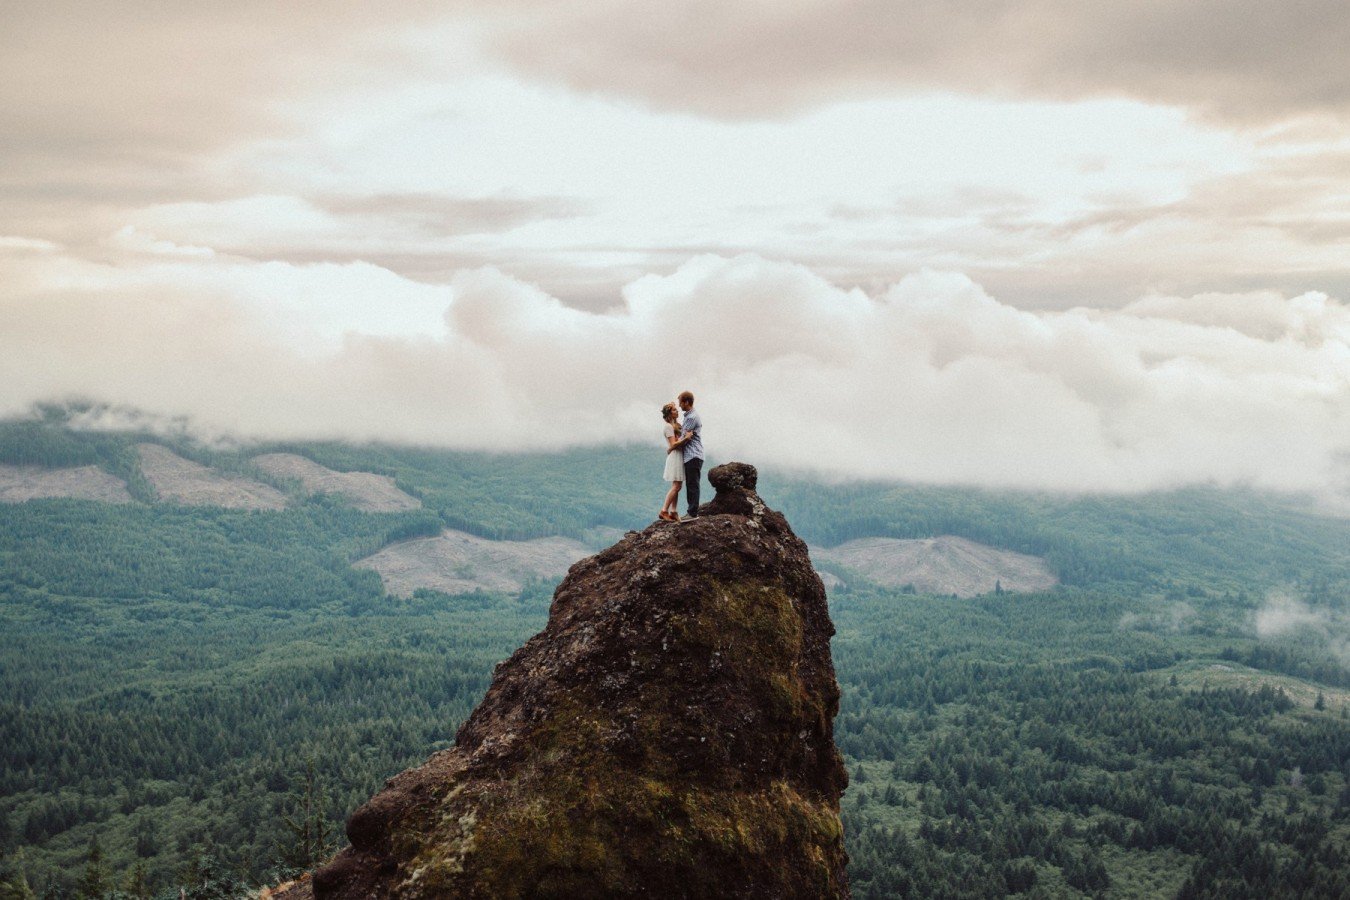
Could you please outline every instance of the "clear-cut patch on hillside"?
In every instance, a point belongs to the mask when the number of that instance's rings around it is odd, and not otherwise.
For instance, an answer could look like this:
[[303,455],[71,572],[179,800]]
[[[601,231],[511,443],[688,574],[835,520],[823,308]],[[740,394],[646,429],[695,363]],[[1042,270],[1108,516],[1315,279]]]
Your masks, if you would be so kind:
[[160,500],[188,505],[213,506],[244,509],[278,510],[286,506],[286,496],[274,488],[242,476],[226,474],[181,457],[162,445],[150,443],[137,444],[142,472]]
[[946,535],[924,539],[864,538],[850,541],[833,548],[811,547],[811,555],[817,562],[835,566],[882,586],[891,587],[911,586],[918,592],[971,597],[1001,589],[1006,591],[1025,592],[1048,589],[1059,583],[1044,560],[1037,557],[992,547],[960,537]]
[[447,530],[434,537],[412,539],[391,545],[355,563],[356,567],[372,569],[379,574],[388,593],[406,598],[422,587],[454,595],[473,592],[516,593],[530,580],[559,578],[578,560],[592,553],[578,541],[560,537],[547,537],[524,541],[501,541],[482,538],[457,530]]
[[35,499],[58,498],[71,498],[116,503],[129,503],[133,500],[123,481],[95,466],[86,466],[62,468],[47,468],[36,466],[17,466],[0,464],[0,503],[19,503]]
[[368,472],[344,472],[333,470],[300,455],[287,453],[273,453],[256,456],[252,461],[271,476],[299,481],[308,494],[330,494],[340,496],[359,509],[370,512],[399,512],[421,508],[421,501],[399,489],[392,478]]

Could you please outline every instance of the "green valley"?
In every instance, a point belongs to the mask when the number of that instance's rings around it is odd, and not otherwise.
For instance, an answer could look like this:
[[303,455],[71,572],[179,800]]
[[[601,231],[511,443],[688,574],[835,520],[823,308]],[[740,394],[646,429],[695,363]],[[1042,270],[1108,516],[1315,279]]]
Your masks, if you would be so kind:
[[[206,446],[181,435],[74,431],[52,410],[45,419],[0,424],[0,465],[43,470],[90,466],[124,484],[131,503],[51,496],[0,505],[0,896],[229,896],[301,868],[331,844],[307,840],[289,825],[304,811],[337,841],[344,817],[391,775],[445,746],[487,686],[494,665],[543,625],[554,583],[535,579],[514,593],[387,593],[377,573],[352,564],[396,542],[455,530],[493,541],[561,536],[597,548],[651,521],[660,502],[659,460],[644,447],[501,455],[330,443]],[[1322,514],[1309,501],[1236,489],[1198,488],[1135,496],[1058,496],[883,483],[832,483],[794,473],[762,471],[759,491],[811,545],[830,548],[854,539],[950,536],[1042,559],[1061,584],[1032,594],[1000,590],[966,598],[882,586],[821,562],[841,580],[831,594],[835,663],[844,698],[835,733],[853,779],[843,805],[855,897],[1343,897],[1350,885],[1350,520]],[[148,442],[235,482],[262,485],[279,508],[236,508],[163,501],[142,467],[137,445]],[[372,512],[253,461],[272,453],[294,454],[335,472],[379,475],[421,506]]]

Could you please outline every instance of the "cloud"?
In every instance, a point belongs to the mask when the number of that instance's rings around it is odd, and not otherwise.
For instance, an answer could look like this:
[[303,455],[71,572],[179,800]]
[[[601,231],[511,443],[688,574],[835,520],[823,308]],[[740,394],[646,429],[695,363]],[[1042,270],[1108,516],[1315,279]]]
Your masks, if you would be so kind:
[[[423,281],[444,281],[458,269],[493,263],[526,263],[500,242],[504,235],[526,224],[573,219],[586,209],[580,202],[558,197],[529,198],[508,196],[466,197],[430,193],[370,195],[326,195],[310,199],[287,195],[253,195],[212,202],[195,201],[153,205],[128,213],[129,222],[100,242],[103,247],[140,254],[209,256],[215,254],[286,263],[367,262]],[[548,253],[540,253],[532,268],[541,273],[548,272]]]
[[849,474],[1034,487],[1126,490],[1212,480],[1346,495],[1349,159],[1345,144],[1347,7],[1325,0],[1302,4],[970,3],[671,3],[408,2],[390,11],[354,3],[93,4],[56,1],[6,7],[0,45],[0,412],[19,413],[38,400],[84,397],[125,404],[220,433],[384,438],[496,449],[649,438],[652,408],[684,386],[704,395],[716,452]]
[[[229,154],[260,145],[271,146],[312,133],[315,127],[300,110],[322,98],[362,91],[370,85],[411,77],[422,65],[406,41],[408,31],[444,17],[443,3],[408,0],[394,18],[368,4],[306,0],[282,4],[253,0],[228,4],[115,4],[52,0],[40,3],[9,3],[0,14],[0,203],[0,222],[17,221],[38,229],[41,237],[68,243],[117,230],[118,212],[148,204],[229,199],[264,186],[261,174],[230,164]],[[455,43],[447,37],[443,49],[454,55]],[[442,62],[441,73],[455,68]]]
[[108,240],[108,245],[133,253],[167,256],[182,256],[205,257],[213,256],[215,252],[213,248],[179,244],[171,241],[155,238],[143,232],[133,225],[126,225],[114,233]]
[[9,252],[49,252],[59,250],[60,246],[51,241],[10,235],[0,235],[0,253]]
[[1254,615],[1254,625],[1258,637],[1265,639],[1282,636],[1301,629],[1311,627],[1318,629],[1324,629],[1328,622],[1329,614],[1323,610],[1314,610],[1300,600],[1284,594],[1271,594]]
[[1339,0],[1311,0],[1293,5],[1266,0],[1236,4],[1215,0],[1173,4],[1068,0],[973,0],[967,3],[814,0],[731,4],[702,0],[662,4],[658,9],[609,0],[537,7],[508,21],[497,37],[499,52],[523,72],[564,79],[576,89],[617,93],[661,107],[724,117],[777,117],[838,100],[915,91],[954,91],[1060,100],[1118,96],[1184,107],[1211,118],[1250,124],[1323,114],[1342,115],[1350,109],[1350,76],[1342,61],[1350,39],[1350,10]]
[[1118,627],[1122,629],[1180,633],[1189,630],[1199,623],[1199,614],[1191,604],[1183,601],[1174,601],[1141,613],[1124,612],[1118,622]]
[[332,214],[351,218],[359,222],[389,223],[408,230],[432,236],[504,232],[525,224],[545,220],[574,218],[585,213],[587,205],[578,200],[562,197],[527,198],[507,196],[459,197],[423,192],[356,195],[331,195],[318,198],[317,204]]
[[1058,0],[969,0],[958,7],[938,0],[886,0],[723,3],[712,0],[675,0],[655,8],[612,0],[538,1],[410,0],[391,10],[366,4],[243,0],[229,5],[93,4],[53,0],[46,3],[10,4],[0,34],[0,125],[24,158],[35,162],[38,149],[87,152],[92,138],[110,159],[122,150],[158,160],[250,135],[275,134],[294,94],[377,82],[394,69],[410,76],[439,77],[466,56],[494,58],[532,79],[630,98],[661,108],[729,118],[775,118],[843,100],[921,92],[952,92],[1058,101],[1111,96],[1176,105],[1222,120],[1258,124],[1350,110],[1350,79],[1341,57],[1350,37],[1350,11],[1338,0],[1159,3]]
[[366,262],[420,281],[445,283],[459,269],[496,265],[586,309],[606,309],[622,286],[648,272],[670,273],[692,254],[746,252],[803,263],[834,282],[879,293],[901,272],[932,268],[964,271],[1005,303],[1032,308],[1122,304],[1150,292],[1190,295],[1210,290],[1350,293],[1345,257],[1350,189],[1344,122],[1302,118],[1263,130],[1226,129],[1152,102],[1232,106],[1241,125],[1342,108],[1343,3],[1148,6],[1039,0],[1016,4],[858,3],[673,3],[651,10],[599,0],[564,3],[407,2],[392,12],[354,3],[86,4],[57,0],[5,9],[0,52],[0,233],[56,244],[89,261],[205,252],[297,264]]
[[806,267],[755,257],[699,256],[668,273],[640,276],[624,287],[620,307],[586,312],[491,268],[462,271],[446,286],[420,284],[366,263],[307,265],[166,257],[137,268],[78,264],[47,254],[17,257],[6,265],[8,298],[0,309],[0,414],[19,414],[38,401],[87,398],[190,419],[199,429],[264,437],[345,437],[497,450],[651,440],[660,404],[685,387],[697,393],[713,455],[845,475],[1044,489],[1128,491],[1207,482],[1346,496],[1350,453],[1350,307],[1325,296],[1148,297],[1125,309],[1020,310],[997,301],[965,275],[919,272],[875,293],[840,288]]
[[1287,594],[1273,592],[1253,615],[1254,629],[1259,639],[1268,640],[1297,637],[1304,643],[1310,638],[1323,647],[1344,667],[1350,669],[1350,612],[1312,606]]
[[[87,153],[96,143],[109,158],[128,151],[147,161],[167,162],[179,154],[263,134],[273,134],[285,122],[280,101],[317,86],[357,85],[374,68],[396,61],[396,29],[426,20],[434,3],[403,3],[393,29],[384,13],[353,3],[323,3],[306,0],[280,5],[259,0],[242,0],[227,7],[201,4],[92,4],[69,0],[43,2],[8,4],[0,37],[0,119],[9,152],[32,160],[34,151]],[[345,67],[327,68],[336,55],[344,59]]]
[[[1066,213],[1052,202],[1015,192],[958,188],[944,192],[908,195],[889,203],[864,206],[838,205],[830,213],[855,234],[890,234],[889,256],[920,266],[956,267],[977,279],[1003,301],[1022,306],[1065,308],[1079,303],[1086,290],[1103,306],[1124,304],[1146,293],[1196,294],[1217,289],[1234,294],[1272,289],[1289,295],[1317,289],[1350,296],[1350,274],[1345,269],[1343,249],[1350,235],[1350,155],[1316,149],[1262,157],[1240,171],[1203,176],[1168,199],[1136,204],[1124,194],[1081,195],[1078,210]],[[799,257],[840,280],[859,282],[869,278],[868,269],[887,256],[880,243],[856,242],[854,260]]]

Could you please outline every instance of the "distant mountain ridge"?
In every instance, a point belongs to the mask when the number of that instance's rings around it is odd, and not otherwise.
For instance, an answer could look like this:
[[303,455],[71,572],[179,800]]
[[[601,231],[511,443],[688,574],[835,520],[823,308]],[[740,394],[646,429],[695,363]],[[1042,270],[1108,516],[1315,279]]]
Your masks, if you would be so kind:
[[[595,548],[598,535],[620,533],[650,522],[660,489],[648,448],[620,447],[579,448],[552,453],[477,453],[376,444],[352,445],[329,442],[206,446],[181,437],[132,432],[80,431],[67,426],[60,411],[46,411],[46,418],[0,421],[0,468],[0,504],[66,493],[65,480],[86,481],[75,493],[126,501],[111,479],[120,480],[131,498],[144,504],[161,502],[142,466],[140,445],[147,443],[231,479],[261,480],[287,494],[287,509],[328,502],[371,511],[352,489],[360,481],[379,486],[404,507],[420,501],[420,507],[378,513],[409,518],[403,536],[428,536],[446,528],[496,540],[526,541],[544,537],[571,538]],[[888,482],[823,483],[807,476],[763,472],[801,536],[826,555],[856,539],[926,540],[949,536],[1043,560],[1047,570],[1064,584],[1133,583],[1170,591],[1172,585],[1219,578],[1235,589],[1249,582],[1282,583],[1313,569],[1350,567],[1350,519],[1329,516],[1315,501],[1238,489],[1196,488],[1142,495],[1049,495]],[[840,562],[836,567],[885,584],[891,575]],[[270,475],[259,462],[280,457],[295,468],[290,475]],[[264,491],[262,501],[247,501],[274,507],[277,496]],[[955,593],[950,582],[936,589]],[[960,555],[950,546],[942,555]],[[311,481],[297,477],[302,467]]]
[[[519,540],[488,538],[449,527],[438,535],[424,536],[390,545],[354,563],[355,567],[377,571],[390,595],[408,597],[421,588],[453,595],[475,592],[515,593],[534,580],[560,577],[569,565],[590,552],[586,544],[558,533]],[[880,537],[859,538],[830,547],[812,546],[813,557],[848,576],[841,580],[835,572],[825,573],[832,590],[860,577],[880,586],[906,587],[920,592],[972,596],[997,590],[1032,591],[1050,588],[1059,581],[1042,559],[951,535],[911,539]],[[280,510],[290,502],[283,491],[234,471],[226,471],[186,458],[163,444],[141,440],[133,446],[140,471],[159,502],[249,510]],[[297,452],[273,452],[241,456],[241,461],[307,497],[327,495],[368,513],[398,513],[422,509],[422,501],[401,489],[392,477],[367,471],[333,469]],[[0,465],[0,503],[47,497],[65,497],[111,502],[134,502],[123,481],[95,466],[56,468]]]

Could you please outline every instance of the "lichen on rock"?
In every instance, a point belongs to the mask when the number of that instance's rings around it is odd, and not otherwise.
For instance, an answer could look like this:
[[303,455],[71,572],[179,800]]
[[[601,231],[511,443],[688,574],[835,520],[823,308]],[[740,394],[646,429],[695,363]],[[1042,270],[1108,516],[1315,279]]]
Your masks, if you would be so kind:
[[833,631],[823,590],[803,544],[757,494],[755,468],[736,462],[709,472],[717,495],[694,520],[657,523],[574,565],[555,593],[547,626],[498,667],[483,701],[458,731],[454,747],[395,777],[347,822],[351,846],[313,875],[313,893],[320,898],[728,897],[813,898],[849,896],[838,804],[847,778],[832,737],[839,695],[828,644]]

